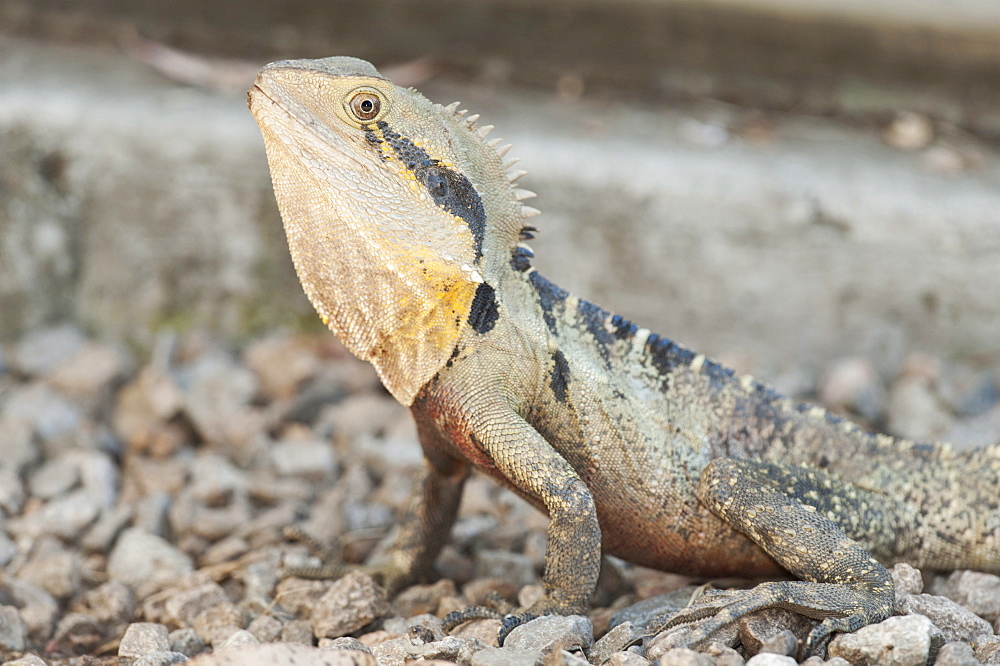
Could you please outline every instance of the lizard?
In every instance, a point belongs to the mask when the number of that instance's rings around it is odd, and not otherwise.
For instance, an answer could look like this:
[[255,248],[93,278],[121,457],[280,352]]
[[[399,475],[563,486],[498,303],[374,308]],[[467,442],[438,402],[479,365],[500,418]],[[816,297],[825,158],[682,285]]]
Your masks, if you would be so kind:
[[894,585],[886,566],[905,561],[919,568],[1000,571],[1000,445],[959,453],[947,444],[915,442],[862,428],[817,406],[795,402],[749,376],[742,376],[701,354],[563,290],[537,272],[529,245],[538,211],[523,202],[535,194],[520,187],[508,144],[487,137],[492,129],[456,105],[435,104],[415,90],[395,86],[366,61],[348,57],[273,62],[262,69],[248,93],[248,105],[263,135],[274,190],[298,278],[319,316],[353,354],[373,365],[386,389],[412,413],[423,454],[423,475],[380,579],[393,591],[428,574],[454,522],[465,479],[475,467],[511,488],[549,516],[542,596],[512,622],[543,614],[583,614],[595,589],[604,552],[646,567],[701,577],[787,577],[717,594],[657,620],[657,630],[683,624],[691,627],[690,644],[701,644],[722,626],[759,609],[781,606],[818,620],[802,647],[805,653],[822,652],[832,635],[881,621],[894,612]]

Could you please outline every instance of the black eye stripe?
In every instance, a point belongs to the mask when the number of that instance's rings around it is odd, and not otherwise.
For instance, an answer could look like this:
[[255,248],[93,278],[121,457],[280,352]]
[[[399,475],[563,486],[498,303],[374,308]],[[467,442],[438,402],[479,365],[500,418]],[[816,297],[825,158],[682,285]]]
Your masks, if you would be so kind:
[[394,154],[426,189],[437,205],[450,213],[459,217],[465,221],[473,235],[476,247],[476,260],[482,257],[482,247],[486,222],[485,210],[479,195],[470,181],[462,173],[441,164],[422,148],[416,145],[408,138],[391,129],[386,121],[379,121],[375,124],[381,132],[381,138],[376,137],[374,130],[366,129],[366,138],[373,144],[384,142],[390,146]]

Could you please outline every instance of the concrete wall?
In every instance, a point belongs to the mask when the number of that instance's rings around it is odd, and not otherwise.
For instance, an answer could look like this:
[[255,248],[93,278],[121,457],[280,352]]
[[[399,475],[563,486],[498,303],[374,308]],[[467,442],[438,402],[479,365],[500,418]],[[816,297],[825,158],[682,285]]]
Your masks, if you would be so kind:
[[[842,354],[869,354],[890,370],[912,348],[955,358],[1000,354],[1000,169],[994,146],[944,124],[929,124],[932,133],[911,152],[886,146],[876,127],[805,115],[769,112],[710,101],[668,105],[636,96],[578,101],[481,80],[460,86],[445,78],[420,87],[440,102],[460,98],[511,141],[529,172],[524,186],[539,191],[538,267],[559,283],[674,338],[774,377],[789,368],[815,368]],[[159,326],[205,327],[236,340],[266,329],[315,321],[294,279],[271,194],[260,138],[239,93],[219,94],[172,83],[112,49],[70,47],[5,38],[0,45],[0,336],[8,340],[41,323],[74,319],[104,337],[129,339],[144,345]]]

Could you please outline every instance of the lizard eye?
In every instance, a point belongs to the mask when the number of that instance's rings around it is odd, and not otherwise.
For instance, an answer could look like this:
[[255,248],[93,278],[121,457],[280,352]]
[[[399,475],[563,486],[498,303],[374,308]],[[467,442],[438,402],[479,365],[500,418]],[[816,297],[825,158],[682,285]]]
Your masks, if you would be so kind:
[[381,100],[375,94],[368,92],[359,92],[350,100],[349,105],[353,113],[359,120],[368,121],[377,116],[381,109]]

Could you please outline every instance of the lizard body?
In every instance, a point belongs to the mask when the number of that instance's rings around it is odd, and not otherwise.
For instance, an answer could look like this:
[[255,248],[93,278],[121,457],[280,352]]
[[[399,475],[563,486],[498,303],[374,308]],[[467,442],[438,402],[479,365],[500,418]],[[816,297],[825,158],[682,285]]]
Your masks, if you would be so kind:
[[1000,446],[959,454],[946,445],[921,444],[867,431],[811,405],[795,403],[765,386],[552,285],[531,266],[528,219],[538,212],[520,202],[533,194],[517,187],[503,148],[462,111],[433,104],[416,92],[395,87],[366,62],[350,58],[274,62],[263,69],[249,95],[250,108],[263,133],[275,190],[298,275],[317,312],[353,353],[372,362],[389,391],[412,411],[425,457],[425,476],[395,548],[387,581],[395,587],[429,570],[450,529],[470,466],[481,468],[550,515],[543,597],[529,612],[584,612],[597,581],[602,551],[651,567],[698,576],[773,576],[788,572],[801,580],[767,583],[665,618],[664,626],[711,617],[702,634],[757,608],[779,605],[821,619],[806,648],[820,649],[832,632],[853,630],[892,614],[893,586],[885,565],[900,561],[934,569],[1000,570]]

